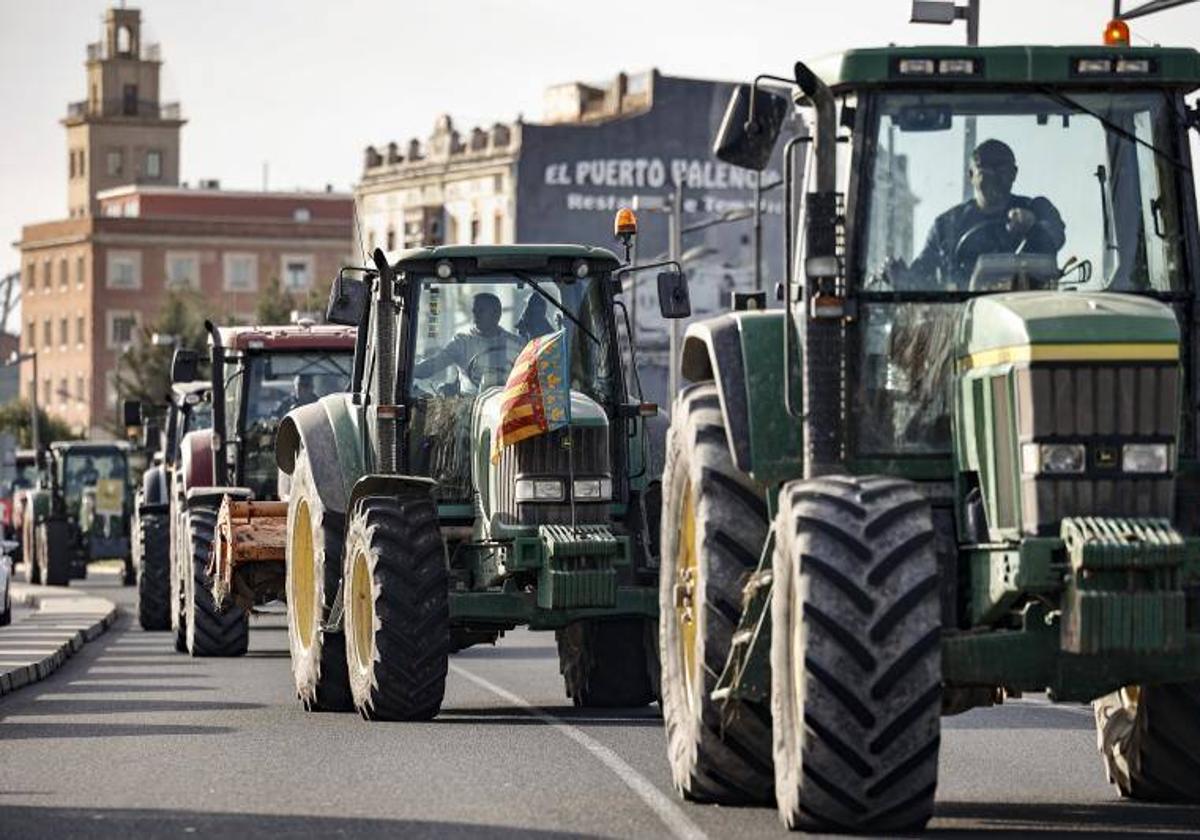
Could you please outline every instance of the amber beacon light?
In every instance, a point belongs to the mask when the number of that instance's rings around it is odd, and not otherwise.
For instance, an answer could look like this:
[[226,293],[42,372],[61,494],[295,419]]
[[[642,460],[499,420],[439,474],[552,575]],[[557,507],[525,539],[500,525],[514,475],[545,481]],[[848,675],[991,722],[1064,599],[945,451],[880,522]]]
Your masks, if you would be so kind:
[[1130,32],[1128,24],[1124,20],[1118,19],[1111,19],[1105,28],[1103,36],[1105,46],[1126,47],[1130,45]]
[[620,208],[615,216],[614,223],[614,236],[619,238],[636,235],[637,231],[637,220],[633,211],[628,208]]

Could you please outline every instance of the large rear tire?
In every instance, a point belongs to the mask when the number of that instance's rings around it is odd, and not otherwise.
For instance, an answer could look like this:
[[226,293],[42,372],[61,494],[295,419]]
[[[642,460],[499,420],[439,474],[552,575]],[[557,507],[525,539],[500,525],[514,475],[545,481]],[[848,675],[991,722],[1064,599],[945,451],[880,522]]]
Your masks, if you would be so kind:
[[646,706],[656,700],[657,648],[651,623],[645,619],[628,618],[603,621],[578,621],[556,632],[560,671],[563,676],[567,695],[577,707],[606,708]]
[[427,720],[438,714],[444,696],[449,647],[448,575],[436,507],[431,498],[367,497],[357,504],[347,531],[345,558],[344,620],[347,660],[354,705],[363,717],[373,720]]
[[162,631],[171,629],[171,586],[169,536],[169,520],[166,514],[146,514],[138,516],[134,548],[138,555],[137,570],[137,612],[140,626],[146,631]]
[[185,564],[189,564],[190,553],[188,531],[187,511],[173,507],[171,519],[170,595],[171,615],[171,628],[173,632],[175,650],[180,653],[187,653],[187,631],[185,587],[186,573]]
[[71,568],[74,552],[70,543],[70,527],[67,521],[60,519],[49,519],[37,525],[38,531],[37,541],[39,554],[38,558],[41,582],[49,586],[68,586],[71,578]]
[[296,459],[290,487],[287,520],[288,541],[286,545],[288,626],[292,671],[298,697],[307,711],[352,711],[354,707],[346,661],[346,645],[342,635],[324,630],[341,581],[343,538],[342,523],[331,524],[314,484],[307,455],[302,449]]
[[187,510],[188,531],[191,550],[191,574],[184,579],[185,598],[186,640],[187,652],[194,657],[233,657],[245,654],[248,648],[249,623],[247,612],[232,603],[223,608],[214,601],[211,582],[207,567],[210,558],[217,516],[217,508],[198,505]]
[[927,501],[911,483],[895,478],[832,476],[788,483],[780,490],[773,569],[771,665],[776,800],[782,820],[792,829],[895,833],[921,829],[932,815],[937,779],[941,705],[940,610],[935,534]]
[[761,490],[732,463],[716,386],[705,382],[685,390],[676,401],[668,434],[661,539],[659,644],[662,667],[661,699],[674,785],[688,799],[726,804],[769,803],[772,797],[771,728],[769,709],[762,703],[712,700],[712,692],[725,667],[742,610],[744,585],[757,566],[768,532],[767,506]]
[[26,564],[26,572],[27,580],[30,584],[37,585],[41,583],[41,567],[39,559],[39,552],[37,538],[37,529],[32,508],[32,502],[27,499],[22,526],[22,549]]
[[1200,803],[1200,682],[1124,688],[1094,702],[1098,746],[1105,763],[1108,777],[1124,797],[1153,802]]

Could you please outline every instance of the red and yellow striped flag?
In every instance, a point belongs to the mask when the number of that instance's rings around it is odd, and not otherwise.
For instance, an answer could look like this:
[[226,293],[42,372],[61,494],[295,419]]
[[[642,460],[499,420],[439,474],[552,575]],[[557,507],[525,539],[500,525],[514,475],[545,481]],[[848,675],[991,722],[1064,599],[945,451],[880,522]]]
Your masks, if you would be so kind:
[[498,462],[503,448],[522,440],[562,428],[570,422],[570,404],[568,339],[565,329],[532,339],[521,352],[514,363],[503,392],[499,424],[493,443],[491,458],[493,463]]

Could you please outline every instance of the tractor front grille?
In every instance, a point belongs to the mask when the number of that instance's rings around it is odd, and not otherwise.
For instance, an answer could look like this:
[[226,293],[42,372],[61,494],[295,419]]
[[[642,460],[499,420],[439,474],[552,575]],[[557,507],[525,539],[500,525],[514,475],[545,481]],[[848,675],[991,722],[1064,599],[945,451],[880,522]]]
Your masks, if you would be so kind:
[[[571,472],[578,478],[611,476],[608,426],[570,426],[570,447],[566,446],[568,430],[564,429],[526,439],[504,449],[497,467],[498,492],[494,510],[505,524],[523,525],[566,524],[571,523],[571,505],[567,502],[515,502],[515,483],[518,476],[532,478],[559,478],[569,487]],[[580,503],[575,504],[576,523],[606,523],[609,518],[609,501]]]
[[1019,442],[1079,442],[1088,447],[1085,473],[1067,475],[1021,474],[1022,525],[1026,533],[1056,533],[1063,518],[1077,516],[1114,516],[1172,517],[1174,510],[1174,474],[1150,475],[1123,473],[1119,463],[1104,465],[1097,456],[1103,451],[1120,453],[1121,444],[1135,442],[1163,442],[1177,444],[1179,420],[1179,370],[1177,364],[1126,363],[1117,364],[1034,365],[1016,371],[1016,426]]

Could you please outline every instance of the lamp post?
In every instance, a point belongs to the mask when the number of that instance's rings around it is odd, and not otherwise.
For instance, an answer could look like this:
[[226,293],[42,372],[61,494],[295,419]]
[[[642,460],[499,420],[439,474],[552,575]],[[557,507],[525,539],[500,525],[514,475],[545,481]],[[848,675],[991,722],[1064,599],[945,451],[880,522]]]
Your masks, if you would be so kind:
[[25,361],[32,361],[33,382],[30,392],[31,420],[31,444],[35,452],[35,456],[40,462],[41,454],[39,427],[39,416],[37,400],[38,377],[37,360],[37,352],[32,350],[25,353],[13,351],[5,366],[18,365]]

